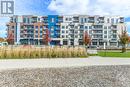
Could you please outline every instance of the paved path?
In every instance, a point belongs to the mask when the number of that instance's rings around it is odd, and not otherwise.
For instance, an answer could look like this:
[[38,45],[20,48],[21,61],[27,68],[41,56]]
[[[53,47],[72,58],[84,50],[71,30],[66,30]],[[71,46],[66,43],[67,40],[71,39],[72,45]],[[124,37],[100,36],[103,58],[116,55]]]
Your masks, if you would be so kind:
[[130,65],[130,58],[111,58],[107,57],[109,58],[95,57],[91,57],[87,58],[65,58],[67,59],[63,58],[59,59],[60,58],[56,59],[12,59],[4,60],[0,60],[0,70],[8,69],[23,68],[54,68],[69,67],[73,67],[71,66],[76,67],[88,66],[99,65]]

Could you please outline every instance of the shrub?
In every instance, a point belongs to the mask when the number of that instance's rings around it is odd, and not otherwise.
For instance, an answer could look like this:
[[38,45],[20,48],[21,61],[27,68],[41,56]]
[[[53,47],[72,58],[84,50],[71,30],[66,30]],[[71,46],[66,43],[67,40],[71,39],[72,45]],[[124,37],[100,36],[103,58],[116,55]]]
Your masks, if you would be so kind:
[[35,47],[25,47],[27,48],[21,47],[12,47],[14,48],[6,47],[2,47],[0,50],[0,58],[64,58],[79,57],[87,57],[87,54],[85,48],[79,47],[74,47],[76,48],[70,47],[61,47],[55,46],[57,47],[52,47],[46,46],[48,47],[41,47],[43,48]]

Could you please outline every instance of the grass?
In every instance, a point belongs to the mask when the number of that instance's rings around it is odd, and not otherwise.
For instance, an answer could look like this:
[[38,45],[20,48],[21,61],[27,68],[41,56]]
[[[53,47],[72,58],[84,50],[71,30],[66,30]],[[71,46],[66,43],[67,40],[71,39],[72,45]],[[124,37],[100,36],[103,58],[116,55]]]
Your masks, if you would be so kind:
[[117,57],[130,58],[130,52],[124,52],[126,53],[118,52],[109,52],[111,51],[104,52],[100,51],[102,52],[98,52],[98,56],[107,57]]
[[40,48],[42,47],[32,47],[28,46],[30,47],[26,47],[20,46],[22,47],[18,46],[20,47],[12,47],[14,48],[8,47],[2,47],[0,50],[0,58],[3,59],[27,59],[42,58],[74,58],[79,57],[77,58],[82,57],[80,58],[85,57],[87,57],[87,54],[85,49],[81,47],[74,47],[76,48],[71,47],[67,48],[69,47],[50,47],[48,46]]

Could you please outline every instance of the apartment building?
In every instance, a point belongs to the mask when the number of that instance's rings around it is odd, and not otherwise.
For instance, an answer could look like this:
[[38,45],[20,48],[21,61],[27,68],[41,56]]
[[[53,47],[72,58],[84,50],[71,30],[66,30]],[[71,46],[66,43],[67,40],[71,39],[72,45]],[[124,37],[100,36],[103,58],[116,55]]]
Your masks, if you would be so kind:
[[83,45],[83,35],[85,31],[87,31],[91,38],[91,40],[92,40],[90,45],[93,46],[103,46],[105,42],[107,46],[119,46],[120,44],[119,38],[118,36],[122,29],[126,29],[126,26],[124,22],[124,17],[116,16],[100,16],[96,15],[98,16],[81,15],[74,15],[72,16],[63,16],[63,23],[61,23],[61,35],[62,41],[61,39],[61,44],[66,45]]
[[24,16],[13,16],[10,21],[7,25],[7,36],[8,38],[11,32],[14,36],[14,43],[17,44],[27,44],[36,45],[38,44],[43,45],[44,43],[43,38],[45,38],[46,34],[46,32],[44,31],[48,30],[49,31],[50,45],[60,45],[58,44],[65,45],[71,45],[75,46],[79,45],[83,45],[83,36],[85,31],[87,31],[91,38],[91,46],[103,46],[103,45],[105,42],[107,46],[119,46],[120,41],[119,40],[118,34],[122,32],[121,31],[122,29],[126,29],[126,26],[124,22],[124,17],[116,16],[101,16],[97,15],[93,16],[85,15],[65,15],[61,16],[57,15],[39,16],[26,15]]
[[25,16],[14,16],[10,18],[10,21],[7,25],[7,38],[11,35],[9,34],[13,34],[14,42],[14,44],[32,44],[30,45],[37,44],[42,44],[43,32],[43,22],[41,20],[42,17],[41,16],[37,16],[27,15],[29,16],[23,15]]

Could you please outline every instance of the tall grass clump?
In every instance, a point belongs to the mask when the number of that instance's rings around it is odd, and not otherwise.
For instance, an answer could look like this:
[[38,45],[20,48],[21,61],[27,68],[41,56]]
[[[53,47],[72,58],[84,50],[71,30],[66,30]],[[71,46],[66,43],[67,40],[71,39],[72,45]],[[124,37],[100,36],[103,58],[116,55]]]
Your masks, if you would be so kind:
[[87,57],[87,54],[85,48],[81,47],[61,47],[57,46],[53,47],[48,46],[42,47],[24,47],[20,46],[22,47],[18,46],[20,47],[1,47],[0,50],[0,58],[5,59],[11,58],[13,59],[17,59],[32,58],[70,58],[74,57],[72,58],[79,57]]

